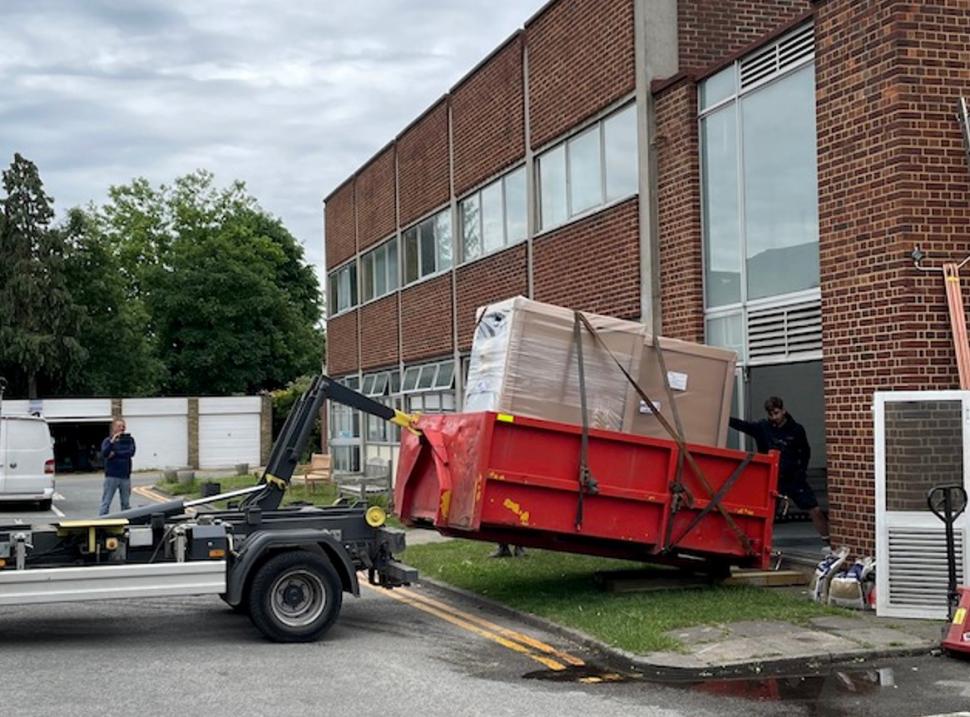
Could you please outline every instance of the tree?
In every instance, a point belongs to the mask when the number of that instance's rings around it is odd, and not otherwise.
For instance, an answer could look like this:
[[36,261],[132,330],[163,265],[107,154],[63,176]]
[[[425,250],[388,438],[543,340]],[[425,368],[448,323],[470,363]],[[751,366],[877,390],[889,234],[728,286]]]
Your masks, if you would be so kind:
[[79,340],[81,313],[69,290],[64,259],[65,233],[51,227],[53,217],[52,198],[46,195],[36,164],[16,153],[13,161],[1,177],[5,198],[0,199],[3,219],[0,229],[0,335],[0,364],[14,381],[14,389],[26,390],[28,397],[37,398],[39,380],[51,387],[62,385],[71,379],[86,354]]
[[125,265],[112,240],[101,231],[93,208],[87,212],[76,207],[69,212],[65,228],[67,236],[66,265],[67,276],[75,299],[82,308],[81,339],[86,355],[69,387],[72,393],[87,395],[116,396],[154,395],[159,391],[164,379],[164,366],[157,356],[149,315],[138,290],[133,290],[126,278]]

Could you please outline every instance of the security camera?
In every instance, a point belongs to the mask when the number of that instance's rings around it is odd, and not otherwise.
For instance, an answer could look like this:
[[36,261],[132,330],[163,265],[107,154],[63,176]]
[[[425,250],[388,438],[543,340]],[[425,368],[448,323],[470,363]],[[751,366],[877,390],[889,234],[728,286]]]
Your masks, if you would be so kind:
[[911,257],[915,264],[919,265],[926,256],[926,254],[921,250],[919,246],[916,246],[911,253]]

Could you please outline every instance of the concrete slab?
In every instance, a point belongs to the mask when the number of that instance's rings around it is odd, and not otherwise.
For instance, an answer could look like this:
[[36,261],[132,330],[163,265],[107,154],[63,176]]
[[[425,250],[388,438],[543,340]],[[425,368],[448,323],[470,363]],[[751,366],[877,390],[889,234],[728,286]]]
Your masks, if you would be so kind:
[[868,628],[855,629],[850,632],[843,633],[845,638],[862,646],[877,649],[884,649],[900,647],[918,647],[928,643],[926,639],[897,630],[879,627],[872,627]]
[[408,529],[406,532],[406,545],[418,545],[445,542],[452,540],[454,538],[444,536],[433,530],[421,529]]
[[730,636],[730,632],[725,628],[718,626],[700,626],[670,631],[664,634],[679,641],[685,645],[690,645],[703,644],[720,641]]
[[857,644],[841,637],[818,631],[798,630],[788,625],[789,634],[764,635],[756,637],[736,637],[690,650],[690,654],[705,661],[709,666],[721,666],[763,660],[801,659],[827,656],[832,654],[853,651],[859,648]]
[[768,638],[780,635],[790,634],[793,628],[791,624],[778,621],[744,621],[731,623],[725,626],[729,630],[732,637],[739,638]]
[[845,631],[854,630],[867,626],[861,617],[826,616],[812,618],[808,621],[811,626],[825,630],[847,630]]

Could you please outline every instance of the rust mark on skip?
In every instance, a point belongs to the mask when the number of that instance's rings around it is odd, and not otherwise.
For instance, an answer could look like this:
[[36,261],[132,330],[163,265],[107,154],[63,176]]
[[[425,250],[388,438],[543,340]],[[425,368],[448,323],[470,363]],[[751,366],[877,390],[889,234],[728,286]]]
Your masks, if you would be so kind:
[[517,516],[523,525],[528,525],[528,521],[530,516],[530,512],[522,510],[520,504],[508,498],[503,501],[503,506],[513,512]]
[[475,490],[474,494],[475,496],[474,501],[476,504],[480,502],[482,497],[482,487],[483,479],[481,474],[478,474],[475,485]]
[[506,477],[502,474],[498,473],[494,471],[489,471],[488,476],[491,479],[501,481],[505,481]]

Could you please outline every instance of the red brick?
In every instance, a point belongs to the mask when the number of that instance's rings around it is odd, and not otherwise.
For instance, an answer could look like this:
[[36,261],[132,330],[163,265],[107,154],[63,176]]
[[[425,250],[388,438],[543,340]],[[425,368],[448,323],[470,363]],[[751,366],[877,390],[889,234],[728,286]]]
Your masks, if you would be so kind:
[[356,252],[355,186],[352,177],[327,199],[325,207],[325,242],[326,264],[328,268],[336,265],[352,257]]
[[456,273],[456,288],[458,319],[459,350],[468,351],[471,347],[476,318],[476,308],[510,297],[527,294],[527,281],[526,248],[523,244],[459,268]]
[[634,198],[538,238],[534,242],[534,298],[540,301],[622,318],[637,319],[640,314],[638,200]]
[[360,363],[363,370],[397,364],[399,359],[398,310],[398,293],[391,295],[367,304],[360,308],[360,333],[361,337],[360,348]]
[[452,278],[449,273],[404,289],[401,293],[402,321],[401,329],[403,352],[403,360],[408,363],[451,353],[453,349],[452,303]]
[[358,228],[358,247],[362,251],[390,235],[396,228],[395,160],[394,153],[395,149],[393,145],[383,151],[359,172],[356,181]]
[[358,310],[354,310],[328,320],[327,325],[327,369],[329,373],[335,376],[351,372],[356,372],[359,364],[358,345]]
[[402,134],[398,141],[399,183],[401,223],[404,227],[448,201],[450,194],[450,172],[447,100],[442,100]]
[[531,146],[537,147],[553,139],[615,101],[632,92],[635,87],[635,70],[633,0],[561,0],[550,5],[526,26],[528,61]]

